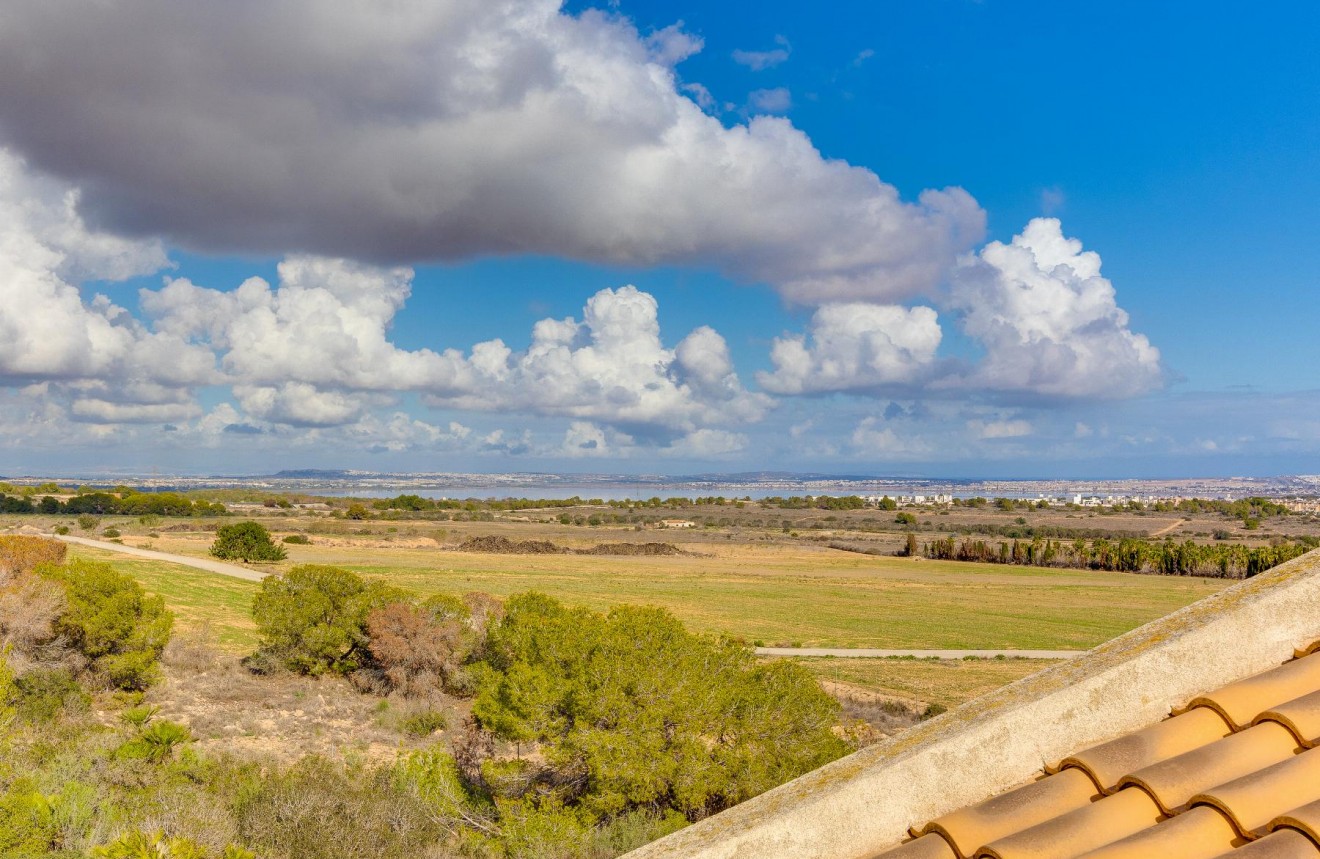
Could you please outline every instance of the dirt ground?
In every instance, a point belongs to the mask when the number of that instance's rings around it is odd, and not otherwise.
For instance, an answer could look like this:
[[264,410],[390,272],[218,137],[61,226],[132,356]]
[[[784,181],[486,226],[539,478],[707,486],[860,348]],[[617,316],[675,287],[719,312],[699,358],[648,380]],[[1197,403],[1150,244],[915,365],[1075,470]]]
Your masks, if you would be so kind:
[[[186,636],[172,643],[164,658],[165,680],[151,688],[143,702],[159,708],[158,717],[189,726],[199,750],[290,763],[310,753],[333,759],[351,758],[373,762],[391,762],[397,754],[446,740],[448,732],[458,728],[471,711],[468,702],[446,697],[424,702],[379,697],[359,692],[347,680],[336,677],[308,677],[287,673],[258,676],[243,666],[237,656],[222,653],[194,636]],[[409,730],[409,719],[424,712],[442,714],[443,727],[423,735]]]

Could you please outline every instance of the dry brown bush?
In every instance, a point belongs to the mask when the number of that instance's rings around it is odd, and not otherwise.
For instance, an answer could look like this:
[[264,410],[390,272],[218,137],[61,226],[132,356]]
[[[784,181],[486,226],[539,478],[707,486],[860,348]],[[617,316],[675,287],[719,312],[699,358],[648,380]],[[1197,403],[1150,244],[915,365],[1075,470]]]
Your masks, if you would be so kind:
[[220,655],[215,637],[209,623],[204,623],[200,628],[173,633],[163,652],[160,660],[171,668],[200,673],[215,667]]
[[392,603],[369,612],[366,619],[369,649],[384,680],[391,690],[412,695],[426,695],[440,688],[446,678],[456,670],[462,646],[462,625],[456,620],[436,622],[429,613],[404,603]]
[[65,593],[57,583],[28,574],[22,574],[9,580],[8,584],[0,588],[0,648],[11,648],[11,663],[22,673],[30,663],[52,664],[62,661],[67,655],[67,649],[54,630],[54,622],[64,612],[66,605]]
[[60,541],[42,537],[19,535],[0,536],[0,587],[12,579],[26,573],[30,572],[42,563],[62,563],[67,552],[66,544]]

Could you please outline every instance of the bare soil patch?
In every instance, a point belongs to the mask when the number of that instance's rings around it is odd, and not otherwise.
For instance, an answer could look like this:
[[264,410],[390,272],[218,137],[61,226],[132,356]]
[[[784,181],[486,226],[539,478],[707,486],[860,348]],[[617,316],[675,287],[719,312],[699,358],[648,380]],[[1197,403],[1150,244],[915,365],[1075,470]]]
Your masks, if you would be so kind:
[[[340,760],[392,761],[397,754],[430,745],[460,726],[469,708],[464,702],[449,698],[416,701],[394,697],[388,699],[360,693],[341,677],[312,678],[292,674],[254,675],[234,656],[196,648],[170,654],[164,680],[151,689],[144,702],[159,707],[159,717],[184,724],[192,730],[198,750],[291,763],[309,753]],[[407,729],[423,711],[442,713],[444,726],[430,735],[418,736]]]

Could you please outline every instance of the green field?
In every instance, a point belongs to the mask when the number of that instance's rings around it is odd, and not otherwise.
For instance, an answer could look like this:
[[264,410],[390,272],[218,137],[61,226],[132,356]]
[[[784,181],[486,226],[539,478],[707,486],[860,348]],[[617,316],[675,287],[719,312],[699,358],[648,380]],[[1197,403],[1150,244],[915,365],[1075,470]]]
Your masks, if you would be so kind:
[[[422,594],[479,591],[502,595],[537,589],[571,603],[602,610],[619,603],[641,603],[666,607],[693,629],[731,635],[762,644],[836,647],[1086,649],[1228,586],[1227,581],[1010,567],[858,555],[819,547],[714,543],[695,546],[704,556],[634,557],[491,555],[377,545],[290,546],[290,560],[273,570],[299,563],[332,563]],[[72,554],[106,559],[164,597],[186,627],[209,621],[227,647],[249,648],[254,638],[247,610],[257,585],[173,564],[141,560],[79,547]],[[208,539],[200,535],[156,540],[156,549],[203,556]]]

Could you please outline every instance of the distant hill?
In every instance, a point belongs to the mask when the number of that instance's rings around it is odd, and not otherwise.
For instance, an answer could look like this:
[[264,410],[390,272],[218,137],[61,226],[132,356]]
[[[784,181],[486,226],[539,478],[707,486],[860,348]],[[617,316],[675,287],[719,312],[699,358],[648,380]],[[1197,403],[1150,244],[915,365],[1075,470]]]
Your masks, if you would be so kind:
[[277,478],[296,479],[347,479],[355,474],[346,470],[300,469],[293,470],[282,470],[270,476]]

